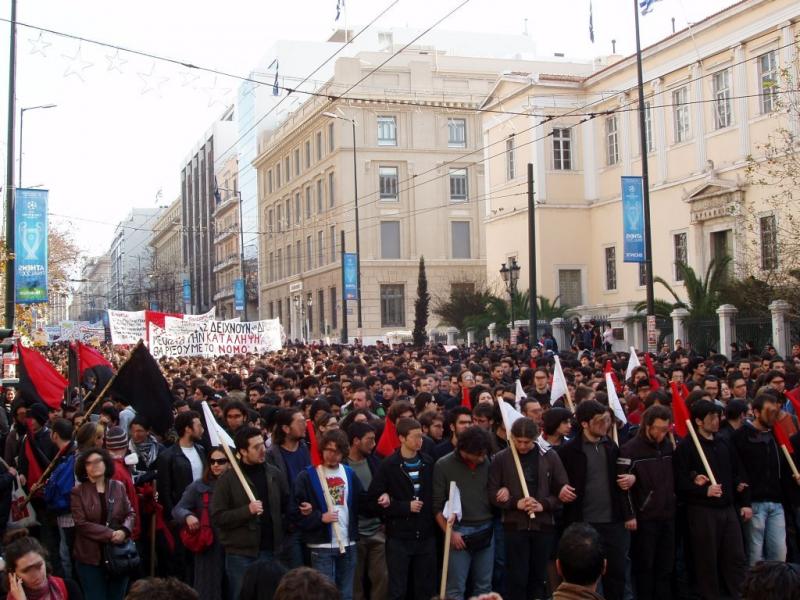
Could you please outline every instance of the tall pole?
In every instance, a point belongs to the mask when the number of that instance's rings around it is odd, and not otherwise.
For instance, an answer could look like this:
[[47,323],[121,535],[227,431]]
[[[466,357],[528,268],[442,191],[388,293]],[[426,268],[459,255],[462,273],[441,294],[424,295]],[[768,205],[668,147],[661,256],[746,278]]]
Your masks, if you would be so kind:
[[357,179],[356,135],[356,129],[355,120],[351,119],[353,144],[354,184],[355,214],[355,227],[356,247],[357,259],[356,257],[357,275],[357,295],[358,305],[357,320],[358,334],[362,335],[361,331],[363,326],[362,315],[362,281],[360,265],[361,254],[360,253],[360,237],[359,214],[358,202]]
[[20,111],[19,134],[19,148],[18,169],[17,186],[22,188],[22,171],[23,149],[23,129],[25,108],[21,108]]
[[6,222],[5,233],[6,243],[5,304],[4,319],[6,328],[13,329],[14,325],[15,275],[14,247],[15,243],[14,214],[14,154],[15,138],[14,131],[16,107],[16,0],[11,0],[11,10],[9,48],[9,62],[7,148],[6,187],[6,197],[5,216]]
[[[509,341],[515,329],[515,320],[513,303],[514,295],[514,286],[513,279],[510,283],[509,293],[510,297],[510,313],[511,327],[511,331],[509,335]],[[510,279],[514,274],[509,274]]]
[[533,164],[528,162],[527,169],[528,224],[529,278],[529,323],[530,341],[533,346],[538,338],[537,324],[538,326],[537,305],[538,298],[537,287],[535,220],[534,177]]
[[340,259],[342,268],[341,269],[341,291],[342,321],[341,338],[342,344],[348,344],[348,326],[347,301],[345,287],[345,234],[344,230],[341,230],[340,235]]
[[647,310],[647,316],[655,315],[654,302],[653,272],[651,232],[649,186],[649,177],[647,155],[647,140],[643,77],[643,71],[639,24],[639,0],[633,0],[635,19],[636,47],[638,87],[640,144],[643,196],[643,202],[645,237],[646,296]]
[[244,298],[242,320],[247,322],[247,291],[244,264],[244,242],[243,219],[243,209],[242,205],[243,203],[241,190],[238,190],[237,193],[239,197],[239,213],[240,245],[240,274],[244,291]]

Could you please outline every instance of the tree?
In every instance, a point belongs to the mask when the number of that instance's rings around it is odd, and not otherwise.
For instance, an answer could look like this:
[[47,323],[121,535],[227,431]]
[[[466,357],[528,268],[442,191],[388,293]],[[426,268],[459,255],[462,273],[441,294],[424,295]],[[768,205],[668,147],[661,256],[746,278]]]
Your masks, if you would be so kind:
[[542,295],[538,295],[537,312],[537,319],[542,320],[550,321],[556,318],[565,318],[571,307],[565,304],[558,304],[560,297],[559,295],[552,301]]
[[488,299],[491,295],[485,288],[475,287],[453,286],[447,298],[437,298],[432,312],[439,318],[439,325],[457,328],[461,334],[465,335],[468,328],[466,322],[471,316],[478,315],[485,311]]
[[728,281],[728,267],[731,261],[731,257],[724,257],[718,260],[714,259],[710,261],[704,278],[698,277],[694,269],[681,261],[676,264],[678,272],[682,277],[687,296],[687,302],[683,301],[672,288],[668,282],[659,276],[654,277],[654,282],[659,283],[672,295],[675,300],[672,308],[685,307],[689,312],[689,320],[708,318],[716,318],[716,310],[721,304],[721,293]]
[[415,313],[414,328],[412,334],[414,345],[418,347],[424,346],[426,341],[430,302],[430,295],[428,291],[428,286],[425,267],[424,257],[420,257],[418,277],[417,296],[415,303]]

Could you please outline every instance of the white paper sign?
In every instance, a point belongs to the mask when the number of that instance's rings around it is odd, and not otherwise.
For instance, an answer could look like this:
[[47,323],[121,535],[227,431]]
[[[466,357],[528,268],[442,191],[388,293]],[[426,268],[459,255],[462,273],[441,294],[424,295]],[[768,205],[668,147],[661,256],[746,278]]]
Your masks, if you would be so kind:
[[108,310],[109,322],[112,344],[122,345],[138,343],[140,339],[144,338],[145,328],[145,311],[128,311]]
[[260,354],[281,349],[281,331],[278,319],[250,322],[209,321],[192,324],[193,329],[184,324],[179,325],[172,323],[174,329],[168,331],[151,323],[149,329],[150,351],[155,357],[212,356],[243,354]]

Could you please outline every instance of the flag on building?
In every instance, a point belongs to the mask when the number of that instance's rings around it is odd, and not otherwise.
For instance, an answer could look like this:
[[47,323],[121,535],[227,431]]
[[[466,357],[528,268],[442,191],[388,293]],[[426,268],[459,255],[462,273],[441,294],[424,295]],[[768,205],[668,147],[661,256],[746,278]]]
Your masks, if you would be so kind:
[[592,4],[591,0],[590,0],[589,5],[589,32],[591,44],[595,42],[593,22],[593,15]]
[[38,402],[58,410],[64,397],[64,392],[69,383],[44,356],[35,350],[27,348],[20,342],[17,346],[19,358],[19,390],[27,405]]
[[341,15],[342,9],[344,8],[345,4],[345,0],[337,0],[336,9],[336,14],[335,21],[338,21]]
[[279,63],[277,59],[275,61],[275,75],[273,84],[273,88],[272,92],[274,96],[280,96],[280,90],[278,80],[279,82]]
[[661,0],[639,0],[639,6],[641,10],[641,14],[644,16],[653,10],[653,4]]
[[555,362],[553,378],[551,386],[551,391],[550,396],[551,406],[561,397],[568,393],[568,389],[567,384],[559,358],[556,354],[554,357]]

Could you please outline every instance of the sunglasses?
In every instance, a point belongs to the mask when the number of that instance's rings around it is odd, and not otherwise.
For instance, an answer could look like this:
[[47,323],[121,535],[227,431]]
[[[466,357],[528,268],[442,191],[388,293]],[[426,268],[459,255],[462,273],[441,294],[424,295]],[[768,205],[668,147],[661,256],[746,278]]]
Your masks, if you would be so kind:
[[221,458],[219,459],[209,459],[209,463],[212,465],[224,465],[229,463],[227,462],[229,462],[227,458]]

